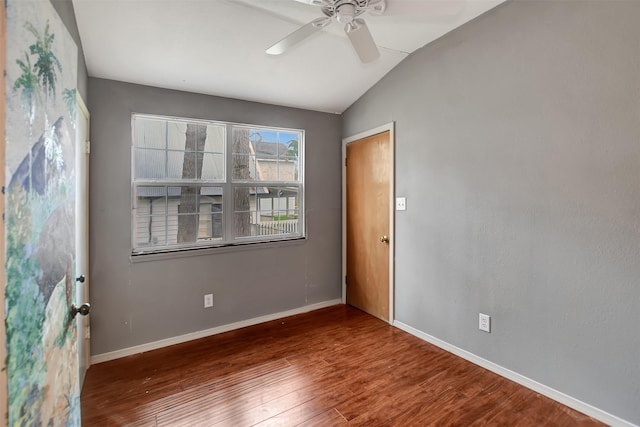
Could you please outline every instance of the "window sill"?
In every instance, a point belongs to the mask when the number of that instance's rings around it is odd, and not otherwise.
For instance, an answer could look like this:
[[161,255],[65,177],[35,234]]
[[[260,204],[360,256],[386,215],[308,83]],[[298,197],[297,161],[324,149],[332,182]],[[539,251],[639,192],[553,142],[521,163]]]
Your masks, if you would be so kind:
[[200,248],[193,248],[179,249],[161,252],[143,253],[132,253],[130,256],[130,263],[134,264],[144,262],[194,257],[199,256],[213,255],[222,253],[237,252],[241,252],[253,250],[269,250],[275,248],[297,245],[301,245],[305,243],[307,239],[306,237],[293,238],[295,239],[278,240],[267,242],[252,242],[233,244],[229,244],[221,246]]

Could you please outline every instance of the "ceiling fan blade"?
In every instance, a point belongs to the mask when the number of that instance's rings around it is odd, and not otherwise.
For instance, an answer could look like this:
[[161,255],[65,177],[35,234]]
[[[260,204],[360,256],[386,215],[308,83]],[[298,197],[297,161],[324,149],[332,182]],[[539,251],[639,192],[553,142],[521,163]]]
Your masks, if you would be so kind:
[[309,4],[317,6],[327,6],[325,5],[330,4],[332,3],[326,0],[295,0],[302,3]]
[[318,18],[301,27],[278,42],[266,50],[266,53],[272,55],[278,55],[283,53],[295,45],[331,23],[331,17],[321,17],[323,18]]
[[383,15],[387,7],[386,2],[386,0],[369,0],[366,10],[371,14],[376,15]]
[[360,19],[355,19],[345,26],[345,31],[362,63],[369,63],[379,58],[380,54],[371,34],[364,20]]
[[429,18],[445,18],[457,15],[464,11],[467,5],[465,0],[432,0],[428,1],[412,0],[393,0],[386,5],[385,16],[404,16],[418,19],[426,17]]

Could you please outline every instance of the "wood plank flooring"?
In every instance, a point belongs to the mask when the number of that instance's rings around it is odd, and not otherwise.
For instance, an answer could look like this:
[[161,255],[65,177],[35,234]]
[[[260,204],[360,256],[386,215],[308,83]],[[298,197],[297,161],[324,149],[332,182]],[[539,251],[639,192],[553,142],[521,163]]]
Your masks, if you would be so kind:
[[603,424],[395,328],[382,321],[349,306],[340,305],[92,366],[88,371],[81,399],[83,426],[419,426],[436,425],[465,426],[477,425],[506,426],[599,426]]

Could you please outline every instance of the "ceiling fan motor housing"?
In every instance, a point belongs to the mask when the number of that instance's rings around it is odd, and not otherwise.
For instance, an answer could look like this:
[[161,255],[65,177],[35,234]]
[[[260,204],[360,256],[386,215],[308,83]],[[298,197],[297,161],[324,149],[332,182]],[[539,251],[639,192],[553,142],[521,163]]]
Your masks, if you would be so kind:
[[327,16],[331,17],[335,16],[340,23],[346,24],[351,22],[357,16],[366,11],[369,5],[369,0],[327,0],[322,8],[323,13]]
[[365,21],[357,17],[365,12],[377,15],[383,14],[386,8],[386,0],[296,0],[296,1],[320,7],[325,17],[315,19],[287,36],[266,50],[266,54],[278,55],[283,53],[290,48],[331,23],[334,17],[340,23],[345,25],[344,30],[361,61],[367,63],[376,60],[380,55],[379,51]]

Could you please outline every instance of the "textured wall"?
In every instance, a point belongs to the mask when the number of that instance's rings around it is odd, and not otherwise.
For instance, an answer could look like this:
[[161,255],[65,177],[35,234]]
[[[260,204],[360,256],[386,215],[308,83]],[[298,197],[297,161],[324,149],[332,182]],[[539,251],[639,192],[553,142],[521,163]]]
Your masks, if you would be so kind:
[[[340,116],[161,89],[99,79],[89,78],[89,89],[91,118],[90,203],[90,255],[92,319],[92,354],[99,354],[334,299],[341,297],[341,229]],[[217,253],[131,263],[129,259],[131,251],[131,112],[228,121],[261,125],[306,129],[306,188],[307,240],[281,244],[255,245],[221,251]],[[207,293],[214,293],[214,309],[203,309],[203,296]]]
[[[396,312],[397,320],[627,420],[640,424],[640,261],[640,1],[593,2],[512,1],[497,8],[410,56],[343,114],[343,137],[395,120],[396,124],[396,194],[407,197],[408,211],[396,213]],[[492,315],[492,334],[478,332],[478,312]]]

